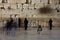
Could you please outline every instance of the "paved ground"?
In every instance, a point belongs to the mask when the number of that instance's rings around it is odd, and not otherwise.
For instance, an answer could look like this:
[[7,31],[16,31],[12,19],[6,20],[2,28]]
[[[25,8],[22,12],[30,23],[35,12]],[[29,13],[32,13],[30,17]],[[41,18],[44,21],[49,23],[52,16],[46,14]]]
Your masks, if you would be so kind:
[[13,32],[11,30],[11,32],[7,34],[7,32],[2,30],[1,28],[0,33],[0,40],[60,40],[60,28],[53,28],[53,30],[50,30],[46,28],[43,28],[43,29],[40,34],[38,34],[37,29],[38,28],[29,28],[26,32],[22,27],[21,29],[17,29],[17,30]]

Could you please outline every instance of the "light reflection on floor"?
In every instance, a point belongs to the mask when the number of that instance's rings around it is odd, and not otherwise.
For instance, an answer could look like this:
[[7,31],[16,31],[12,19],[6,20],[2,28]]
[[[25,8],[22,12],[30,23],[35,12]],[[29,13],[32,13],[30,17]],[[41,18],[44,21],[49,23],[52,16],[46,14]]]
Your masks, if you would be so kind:
[[3,32],[3,30],[0,30],[0,40],[60,40],[60,28],[54,28],[53,30],[49,30],[46,28],[45,27],[39,35],[37,32],[37,28],[33,28],[29,29],[26,31],[22,28],[20,29],[18,29],[14,32],[11,31],[8,35],[6,31]]

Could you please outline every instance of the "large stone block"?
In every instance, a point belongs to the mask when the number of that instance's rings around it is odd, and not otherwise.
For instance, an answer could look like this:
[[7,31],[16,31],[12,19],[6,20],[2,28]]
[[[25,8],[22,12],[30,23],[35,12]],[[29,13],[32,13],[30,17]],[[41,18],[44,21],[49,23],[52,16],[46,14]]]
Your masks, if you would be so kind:
[[25,3],[27,1],[25,0],[8,0],[8,3]]

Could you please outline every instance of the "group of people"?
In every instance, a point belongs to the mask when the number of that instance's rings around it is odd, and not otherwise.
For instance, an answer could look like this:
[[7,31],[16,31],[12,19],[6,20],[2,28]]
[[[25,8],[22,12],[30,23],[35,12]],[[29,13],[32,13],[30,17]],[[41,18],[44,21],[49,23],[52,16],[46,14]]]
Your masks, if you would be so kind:
[[11,30],[12,28],[16,28],[17,27],[16,22],[12,19],[14,18],[11,18],[8,20],[7,21],[4,28],[7,30]]
[[[7,20],[4,28],[7,30],[12,30],[12,28],[17,29],[15,28],[20,28],[21,26],[21,20],[22,19],[18,18],[18,21],[17,21],[12,18],[11,18]],[[26,31],[28,26],[28,21],[26,17],[24,20],[24,27]]]
[[[10,18],[9,20],[7,20],[5,27],[6,30],[11,30],[12,28],[15,28],[16,29],[18,27],[20,28],[21,27],[21,19],[20,18],[18,18],[18,22],[14,21],[13,18]],[[28,27],[28,21],[27,18],[24,19],[24,27],[26,31]],[[52,23],[53,22],[52,19],[49,19],[49,29],[52,30]],[[42,28],[41,25],[38,26],[38,31],[40,29],[42,30]],[[18,24],[17,23],[18,23]],[[17,26],[18,25],[18,26]]]
[[[24,20],[24,27],[26,31],[28,27],[28,21],[26,17]],[[22,19],[18,18],[18,26],[20,29],[21,25],[21,20]]]
[[[52,22],[53,22],[51,18],[49,21],[49,29],[52,30]],[[38,28],[37,31],[39,35],[40,33],[42,30],[42,29],[41,25],[38,25]]]
[[[25,18],[24,23],[25,30],[27,30],[28,26],[28,22],[27,18]],[[52,30],[52,21],[53,23],[52,19],[49,19],[48,25],[49,23],[49,29]],[[38,30],[40,28],[42,28],[41,25],[38,25]],[[19,28],[20,26],[20,22],[21,22],[19,18]],[[41,29],[41,30],[42,30],[43,29]]]
[[[49,29],[52,30],[52,22],[53,22],[51,18],[48,23],[49,25]],[[41,25],[38,25],[38,29],[37,32],[40,31],[42,31],[42,29]]]

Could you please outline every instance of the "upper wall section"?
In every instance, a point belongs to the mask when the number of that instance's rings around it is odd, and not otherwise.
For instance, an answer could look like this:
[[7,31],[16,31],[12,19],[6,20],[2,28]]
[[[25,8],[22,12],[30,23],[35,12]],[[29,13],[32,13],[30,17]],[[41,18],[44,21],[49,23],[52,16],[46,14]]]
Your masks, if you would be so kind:
[[47,4],[48,2],[54,4],[60,3],[59,2],[60,0],[0,0],[0,3],[2,3],[2,1],[9,3],[26,3],[27,2],[32,4],[37,3],[43,3]]
[[[28,0],[28,3],[26,2],[27,0],[6,0],[8,1],[4,0],[5,3],[2,3],[2,0],[0,0],[0,16],[5,17],[7,17],[7,14],[10,18],[11,15],[16,15],[17,14],[21,17],[35,17],[36,18],[44,16],[44,17],[49,17],[50,16],[51,17],[52,16],[53,18],[53,16],[56,17],[56,16],[60,17],[60,12],[56,12],[59,11],[60,11],[60,4],[57,3],[59,3],[59,0],[48,0],[50,1],[46,0]],[[46,14],[42,15],[40,15],[42,14],[38,12],[38,9],[48,4],[49,2],[49,5],[47,6],[49,6],[53,9],[55,10],[51,13],[51,15],[50,14],[50,12],[48,16],[45,15]],[[59,5],[56,5],[54,4],[58,4]],[[57,11],[56,9],[57,7]],[[16,3],[17,3],[17,4],[16,5]],[[27,4],[26,5],[26,3],[27,3]],[[9,9],[9,7],[10,7],[10,8]]]

